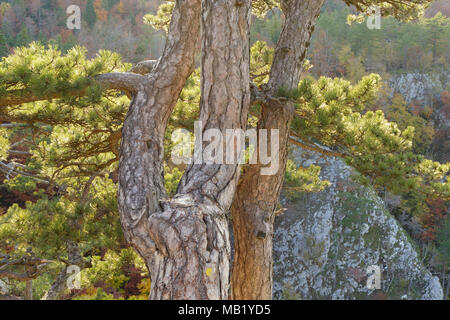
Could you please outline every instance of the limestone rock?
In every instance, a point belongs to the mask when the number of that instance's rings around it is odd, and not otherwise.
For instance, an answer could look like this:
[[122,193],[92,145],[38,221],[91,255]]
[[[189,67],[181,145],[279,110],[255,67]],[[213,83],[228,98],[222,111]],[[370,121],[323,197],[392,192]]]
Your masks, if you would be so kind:
[[[308,166],[313,163],[322,166],[321,178],[329,181],[333,184],[322,192],[304,194],[294,201],[281,200],[288,210],[276,220],[274,240],[274,298],[325,299],[443,299],[443,291],[438,278],[433,276],[423,265],[412,241],[394,218],[389,214],[383,202],[373,189],[361,186],[351,180],[352,169],[339,158],[323,158],[317,153],[296,149],[294,153],[295,162]],[[379,266],[381,273],[381,289],[368,289],[367,284],[368,276],[367,271],[370,266]]]
[[407,73],[392,77],[389,82],[389,85],[391,89],[391,96],[396,93],[401,94],[405,99],[409,103],[415,100],[420,102],[424,106],[433,106],[433,99],[439,99],[439,94],[447,88],[450,78],[450,73],[436,74],[412,73]]

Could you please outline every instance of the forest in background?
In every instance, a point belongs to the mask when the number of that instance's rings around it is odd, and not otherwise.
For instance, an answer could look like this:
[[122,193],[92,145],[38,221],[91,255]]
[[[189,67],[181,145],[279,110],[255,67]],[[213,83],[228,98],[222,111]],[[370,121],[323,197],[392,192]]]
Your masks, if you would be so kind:
[[[406,23],[390,18],[382,18],[383,28],[369,33],[365,24],[347,25],[347,16],[354,12],[341,1],[331,0],[326,3],[315,30],[308,55],[314,67],[312,74],[336,77],[344,77],[353,81],[359,80],[365,73],[376,72],[382,75],[410,72],[429,72],[447,70],[450,62],[448,30],[446,20],[450,14],[446,1],[436,1],[427,10],[425,17],[416,22]],[[160,56],[164,43],[164,33],[156,30],[144,22],[145,13],[154,12],[162,1],[115,0],[35,0],[31,1],[19,0],[1,1],[12,5],[1,19],[0,56],[5,56],[16,47],[26,45],[33,41],[56,44],[64,52],[78,44],[86,47],[90,56],[96,54],[100,48],[120,53],[125,61],[134,63],[147,59],[155,59]],[[254,18],[251,28],[253,42],[259,40],[265,41],[273,48],[277,42],[282,25],[281,16],[279,10],[273,10],[263,19]],[[64,9],[73,4],[80,5],[83,12],[83,28],[79,30],[69,30],[66,26],[67,15]]]
[[[371,73],[380,73],[386,85],[370,108],[374,110],[382,109],[388,119],[397,122],[402,130],[411,125],[415,127],[414,151],[434,160],[448,161],[450,147],[448,143],[449,127],[434,128],[437,117],[448,117],[450,110],[450,87],[440,93],[440,98],[433,101],[433,105],[423,105],[414,101],[408,104],[401,96],[389,97],[388,80],[393,76],[404,73],[423,73],[448,75],[450,59],[450,45],[449,8],[444,1],[436,1],[421,20],[407,23],[390,18],[382,18],[383,28],[368,33],[365,24],[346,24],[347,17],[352,11],[338,1],[328,1],[319,19],[308,54],[311,68],[304,78],[323,76],[344,78],[354,83]],[[147,297],[150,284],[145,278],[145,267],[141,260],[124,241],[116,213],[115,194],[115,172],[109,172],[109,182],[91,181],[86,185],[96,184],[97,195],[89,208],[71,207],[70,199],[59,199],[60,190],[49,190],[32,180],[19,175],[0,186],[0,215],[15,216],[16,224],[24,228],[19,232],[0,227],[0,248],[7,253],[31,245],[34,254],[58,262],[48,265],[49,271],[33,281],[33,297],[41,298],[57,276],[69,254],[60,254],[61,247],[70,252],[70,245],[52,235],[66,234],[68,240],[74,237],[70,230],[74,223],[81,223],[84,229],[82,255],[87,260],[82,290],[74,290],[65,298],[104,299],[108,298],[143,299]],[[0,57],[5,57],[14,52],[16,47],[26,46],[35,41],[55,46],[65,53],[78,44],[86,48],[88,57],[94,57],[100,49],[107,49],[120,54],[125,62],[134,63],[147,59],[157,59],[162,52],[165,34],[144,23],[144,14],[157,11],[159,1],[107,0],[70,1],[66,0],[0,1],[11,7],[0,11]],[[401,206],[392,210],[398,216],[407,211],[415,217],[410,233],[421,249],[427,247],[430,266],[438,272],[448,269],[450,224],[448,220],[448,202],[437,200],[420,201],[413,197],[405,196]],[[265,41],[272,49],[278,40],[282,22],[281,14],[274,9],[264,20],[254,18],[251,30],[251,42]],[[83,27],[78,31],[67,30],[65,7],[78,2],[83,9]],[[64,221],[56,219],[46,222],[41,230],[32,230],[50,210],[56,217],[69,211],[73,217]],[[8,160],[29,165],[29,154],[26,146],[16,149],[17,153],[9,155]],[[26,282],[12,282],[16,296],[25,296]],[[176,170],[169,171],[169,190],[181,175]],[[196,104],[195,93],[186,91],[187,104]],[[16,133],[15,142],[23,141],[32,131]],[[18,239],[25,238],[25,243],[8,243],[8,237]],[[191,85],[198,82],[198,74],[194,74]],[[81,212],[90,213],[78,221]],[[83,196],[82,183],[78,192]],[[19,219],[28,219],[22,224]],[[8,177],[3,173],[2,180]]]

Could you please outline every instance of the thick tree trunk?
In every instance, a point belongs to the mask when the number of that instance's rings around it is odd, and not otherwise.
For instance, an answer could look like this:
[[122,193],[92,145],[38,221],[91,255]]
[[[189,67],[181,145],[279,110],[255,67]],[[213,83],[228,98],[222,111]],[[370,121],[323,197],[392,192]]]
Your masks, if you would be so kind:
[[[199,1],[176,1],[167,44],[160,62],[135,94],[123,127],[119,173],[119,210],[125,235],[145,260],[151,276],[151,299],[225,299],[229,296],[230,276],[230,249],[227,214],[231,204],[239,176],[239,165],[205,164],[193,164],[188,167],[173,199],[166,199],[163,181],[163,140],[168,120],[181,90],[191,69],[200,19]],[[250,97],[249,82],[249,34],[250,0],[236,3],[224,0],[210,1],[203,0],[201,13],[202,35],[202,80],[201,119],[204,130],[215,128],[222,132],[232,128],[245,128]]]
[[[232,278],[233,294],[233,299],[271,299],[272,285],[272,240],[275,211],[284,176],[283,174],[279,174],[264,176],[260,174],[261,164],[245,167],[232,207],[232,215],[235,243],[235,255]],[[288,106],[273,104],[269,107],[277,113],[277,117],[271,117],[271,112],[267,112],[267,108],[263,109],[262,116],[260,120],[259,128],[270,129],[279,129],[280,148],[279,153],[280,164],[279,172],[284,172],[286,163],[285,159],[287,155],[287,142],[292,114],[294,109],[292,104]]]
[[[163,139],[169,117],[175,105],[179,95],[194,63],[195,47],[200,29],[201,0],[187,0],[185,1],[176,1],[166,44],[162,57],[151,73],[144,76],[145,80],[140,83],[133,98],[123,127],[120,151],[118,203],[122,227],[127,240],[144,259],[150,272],[152,280],[155,276],[153,271],[154,261],[157,257],[155,241],[151,238],[149,218],[153,214],[161,210],[160,201],[166,198],[163,176]],[[156,287],[157,281],[152,282],[152,289]]]
[[[262,115],[258,127],[262,129],[279,129],[279,169],[276,175],[260,175],[261,165],[253,165],[246,167],[241,179],[232,207],[232,217],[235,240],[235,257],[232,277],[233,299],[272,299],[272,261],[273,227],[275,216],[275,212],[284,178],[284,173],[286,164],[290,124],[294,114],[293,104],[289,102],[283,103],[276,99],[267,99],[262,106]],[[268,84],[265,90],[268,95],[276,96],[280,87],[292,89],[298,86],[304,60],[314,26],[323,4],[324,0],[292,1],[281,1],[281,6],[286,19],[276,50]]]
[[33,291],[32,280],[26,280],[25,298],[27,300],[33,300]]

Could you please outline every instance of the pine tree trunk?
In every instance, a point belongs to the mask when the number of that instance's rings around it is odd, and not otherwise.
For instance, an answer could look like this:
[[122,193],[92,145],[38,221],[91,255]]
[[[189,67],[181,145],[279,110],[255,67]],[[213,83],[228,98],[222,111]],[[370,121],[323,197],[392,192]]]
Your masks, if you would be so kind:
[[32,280],[26,280],[25,298],[27,300],[33,300],[33,291]]
[[[283,181],[287,157],[290,124],[294,115],[294,109],[293,104],[288,102],[281,105],[276,98],[263,103],[261,120],[259,124],[259,129],[279,129],[279,169],[277,174],[272,176],[260,174],[261,165],[248,166],[242,176],[232,207],[232,217],[235,241],[235,256],[232,275],[233,299],[272,299],[272,278],[273,266],[272,262],[273,228],[275,213]],[[281,7],[285,16],[285,23],[276,49],[267,90],[275,97],[280,87],[292,89],[298,86],[304,60],[314,26],[323,4],[324,0],[292,1],[281,1]]]
[[[65,266],[61,272],[58,275],[50,288],[44,295],[40,300],[60,300],[64,294],[64,293],[67,288],[67,281],[72,274],[68,273],[68,266]],[[74,265],[79,266],[80,270],[91,265],[84,262],[77,244],[71,241],[67,242],[68,250],[68,260],[70,265]]]
[[67,272],[68,267],[64,267],[63,269],[58,275],[55,280],[52,284],[50,288],[44,295],[41,299],[42,300],[60,300],[64,293],[64,292],[67,288],[66,284],[68,279],[69,275]]
[[283,180],[287,154],[287,140],[289,136],[289,130],[294,106],[274,105],[269,106],[277,113],[277,117],[272,117],[265,107],[260,122],[260,129],[279,129],[280,148],[279,153],[280,164],[278,174],[265,176],[260,174],[261,166],[257,165],[246,167],[239,185],[232,207],[232,216],[235,244],[235,255],[232,278],[233,294],[233,299],[272,299],[272,262],[273,228],[277,203]]
[[[168,200],[164,189],[163,170],[163,142],[168,120],[181,90],[191,70],[200,16],[196,1],[176,1],[165,52],[155,70],[134,96],[122,132],[121,151],[119,171],[119,210],[125,235],[145,260],[151,276],[151,290],[150,299],[228,299],[230,284],[230,247],[227,215],[231,205],[239,175],[239,165],[207,164],[193,164],[188,167],[173,198]],[[209,1],[202,2],[201,16],[202,34],[202,90],[200,119],[204,130],[214,128],[223,132],[227,129],[245,129],[250,98],[249,79],[249,34],[250,0],[240,1],[239,4],[225,0]]]

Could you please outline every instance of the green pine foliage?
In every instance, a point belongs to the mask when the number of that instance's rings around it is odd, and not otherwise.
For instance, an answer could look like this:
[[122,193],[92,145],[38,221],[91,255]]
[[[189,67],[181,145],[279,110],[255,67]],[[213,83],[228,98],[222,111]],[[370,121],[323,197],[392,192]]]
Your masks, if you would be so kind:
[[17,47],[26,46],[31,42],[31,39],[27,26],[24,24],[23,23],[21,31],[17,34],[15,42],[15,44]]
[[170,0],[160,5],[155,15],[151,14],[148,14],[144,16],[144,22],[149,25],[158,30],[165,30],[167,33],[170,23],[170,21],[173,9],[175,4],[173,0]]
[[[450,164],[440,164],[427,159],[422,155],[413,152],[415,125],[419,128],[421,136],[416,139],[416,145],[420,146],[421,139],[427,139],[423,134],[427,130],[421,121],[415,117],[403,119],[400,125],[389,121],[382,110],[368,111],[369,107],[376,102],[381,84],[381,76],[373,74],[364,77],[355,84],[343,79],[322,77],[318,79],[308,78],[302,80],[297,89],[291,90],[279,89],[278,95],[293,100],[296,104],[296,116],[292,124],[292,135],[312,147],[317,143],[332,149],[362,174],[361,181],[385,188],[394,193],[401,194],[416,192],[422,195],[422,201],[425,197],[450,199],[450,183],[445,180],[450,168]],[[251,66],[262,71],[271,63],[270,59],[253,59],[258,56],[253,53]],[[258,41],[252,49],[267,54],[271,51],[265,44]],[[392,110],[399,109],[394,102]],[[390,112],[395,116],[395,112]]]
[[445,269],[445,267],[447,267],[450,262],[450,219],[447,217],[439,228],[438,230],[437,237],[438,249],[439,257],[438,255],[439,260],[443,263]]
[[302,194],[309,192],[317,192],[322,191],[332,184],[328,181],[324,181],[320,179],[320,174],[321,168],[315,165],[311,165],[307,167],[300,166],[296,166],[293,160],[288,159],[286,166],[285,178],[283,190],[284,195],[289,199],[293,200],[297,199],[302,196]]
[[431,197],[439,197],[443,199],[450,199],[450,184],[444,180],[450,169],[450,164],[441,164],[426,159],[422,155],[413,153],[414,126],[409,126],[401,130],[396,123],[388,121],[382,110],[365,112],[366,107],[375,100],[381,77],[377,75],[368,75],[355,85],[341,79],[332,79],[322,77],[316,81],[309,79],[303,80],[299,87],[301,95],[298,100],[297,117],[293,124],[293,131],[295,136],[312,144],[316,142],[329,147],[341,154],[349,164],[353,166],[375,186],[388,188],[393,193],[400,194],[415,191]]
[[84,18],[89,27],[92,28],[95,24],[97,20],[97,16],[94,7],[94,0],[88,0],[86,6],[86,10],[84,14]]
[[9,50],[8,48],[7,41],[1,29],[0,30],[0,58],[5,57],[9,54]]
[[[383,74],[416,71],[424,72],[439,71],[449,66],[450,62],[448,52],[450,33],[450,19],[438,12],[435,17],[427,18],[423,17],[407,22],[397,20],[393,17],[388,16],[381,18],[381,29],[368,29],[364,22],[366,17],[362,16],[361,23],[354,23],[349,25],[345,22],[352,11],[343,2],[333,1],[327,1],[324,6],[315,27],[308,56],[315,68],[311,69],[314,75],[340,76],[352,81],[359,81],[364,74],[366,69]],[[264,19],[255,19],[251,26],[251,35],[252,43],[263,39],[272,47],[276,45],[282,26],[278,22],[281,18],[281,12],[276,9],[268,11]]]
[[392,100],[392,103],[386,111],[387,118],[391,121],[395,122],[402,131],[409,126],[413,126],[415,131],[412,149],[415,153],[422,154],[426,154],[430,147],[434,137],[434,130],[431,121],[427,120],[420,115],[416,115],[409,111],[408,107],[404,99],[401,95],[395,95]]
[[[67,262],[70,243],[76,243],[86,263],[93,264],[83,275],[89,280],[84,282],[82,290],[76,293],[79,299],[106,299],[112,298],[145,299],[148,295],[149,286],[144,277],[138,282],[123,270],[124,264],[110,264],[120,252],[127,245],[124,241],[117,210],[116,183],[120,129],[130,102],[127,96],[114,90],[103,91],[95,81],[95,76],[102,73],[128,70],[130,65],[122,63],[119,55],[104,50],[92,59],[86,59],[84,48],[76,47],[64,54],[54,46],[45,47],[36,42],[27,47],[15,49],[15,53],[2,61],[0,67],[1,99],[19,94],[50,95],[58,92],[63,93],[60,99],[3,107],[0,111],[0,119],[21,124],[11,128],[1,128],[0,147],[0,159],[6,163],[11,142],[21,141],[30,154],[23,165],[10,175],[4,184],[10,192],[29,195],[34,199],[21,205],[11,205],[5,215],[0,215],[0,248],[15,247],[15,255],[24,254],[30,246],[37,255],[53,261],[46,269],[45,278],[39,278],[42,283],[36,289],[35,295],[42,296]],[[200,77],[198,69],[190,77],[175,109],[168,130],[166,151],[169,158],[171,148],[169,136],[175,127],[193,128],[193,122],[198,115]],[[178,168],[166,166],[166,185],[169,194],[174,193],[183,171]],[[115,270],[110,276],[115,293],[109,293],[108,288],[96,287],[96,282],[103,273],[102,269],[106,265]],[[131,282],[141,291],[133,295],[128,295]],[[24,290],[23,285],[14,281],[13,286],[18,293]],[[136,255],[128,264],[135,267]],[[145,275],[145,266],[137,273]],[[86,95],[70,96],[81,91]]]
[[425,40],[424,45],[432,48],[432,54],[433,62],[436,62],[437,57],[439,53],[446,52],[448,49],[448,43],[450,36],[450,18],[444,17],[440,11],[434,17],[430,19],[420,18],[420,25],[425,29],[425,33],[429,35]]

